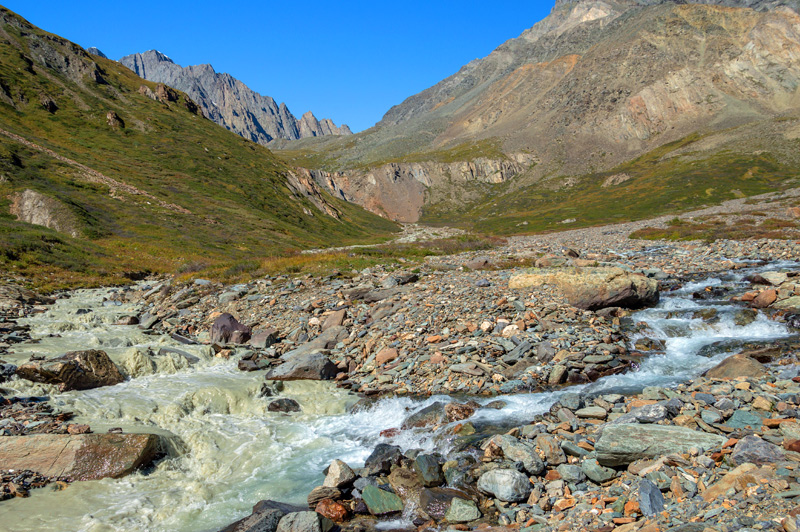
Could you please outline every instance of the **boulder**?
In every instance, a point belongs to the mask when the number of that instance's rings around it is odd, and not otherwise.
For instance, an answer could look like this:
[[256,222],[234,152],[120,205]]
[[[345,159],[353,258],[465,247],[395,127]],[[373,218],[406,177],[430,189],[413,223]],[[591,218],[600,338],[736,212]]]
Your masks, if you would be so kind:
[[526,471],[532,475],[540,475],[544,470],[545,466],[532,444],[520,441],[509,435],[495,435],[490,441],[501,448],[506,459],[515,462],[521,462]]
[[697,431],[682,427],[650,424],[621,424],[604,426],[601,436],[595,446],[598,462],[605,466],[617,466],[626,465],[640,459],[650,459],[669,454],[686,452],[693,447],[698,447],[706,450],[720,447],[725,443],[726,438],[713,434]]
[[49,477],[64,478],[71,481],[92,480],[122,477],[151,462],[157,454],[158,438],[155,434],[108,434],[82,434],[78,435],[40,434],[21,436],[9,436],[0,438],[0,469],[30,470]]
[[763,377],[766,373],[766,368],[759,362],[747,356],[740,354],[736,354],[725,359],[721,363],[705,372],[704,376],[711,379],[721,379],[725,380],[732,379],[739,377]]
[[776,290],[772,289],[768,289],[761,292],[756,296],[752,302],[752,305],[756,308],[765,308],[773,304],[777,299],[778,294]]
[[333,326],[323,332],[315,338],[282,355],[280,359],[288,360],[296,356],[319,352],[334,347],[338,342],[347,337],[348,333],[346,328],[342,326]]
[[768,464],[781,461],[786,459],[785,453],[778,447],[754,435],[750,435],[743,438],[737,442],[733,449],[732,458],[735,463],[739,465],[750,463],[758,465]]
[[336,523],[344,522],[349,516],[349,510],[343,504],[331,499],[322,499],[317,505],[315,511],[322,516]]
[[595,483],[600,484],[604,483],[612,479],[616,476],[616,471],[613,469],[601,466],[596,459],[587,459],[582,462],[581,468],[586,476]]
[[356,475],[352,469],[343,461],[336,459],[330,465],[325,479],[323,483],[324,487],[342,488],[351,484],[356,480]]
[[310,491],[307,497],[307,502],[309,509],[315,509],[318,503],[325,499],[337,500],[342,497],[342,492],[338,488],[319,486]]
[[288,513],[281,518],[276,528],[276,532],[327,532],[335,526],[331,520],[313,511],[303,511],[299,512]]
[[409,416],[402,424],[401,428],[404,430],[442,424],[446,419],[444,402],[436,402],[428,406]]
[[449,508],[445,516],[446,520],[451,523],[461,523],[473,521],[481,517],[481,514],[474,501],[460,498],[453,498]]
[[448,488],[438,488],[427,488],[422,490],[419,497],[420,503],[420,508],[428,515],[435,520],[440,521],[445,518],[445,514],[451,505],[451,501],[457,498],[467,498],[467,494],[459,490]]
[[482,474],[479,479],[477,486],[480,491],[487,493],[504,502],[518,502],[526,500],[532,491],[532,486],[529,481],[527,476],[514,469],[495,469]]
[[17,368],[17,375],[21,378],[36,382],[58,385],[61,391],[94,389],[98,387],[117,384],[123,382],[124,378],[117,367],[103,350],[87,350],[70,352],[56,358],[40,361],[33,361],[23,364]]
[[403,504],[401,499],[396,494],[385,491],[375,486],[370,485],[365,487],[362,493],[362,497],[368,509],[371,514],[377,516],[400,512],[403,510]]
[[647,479],[640,479],[638,489],[638,499],[639,507],[643,515],[647,517],[653,517],[660,513],[664,508],[664,499],[658,487],[651,481]]
[[388,474],[392,466],[398,463],[402,457],[402,453],[400,447],[382,443],[377,445],[365,462],[365,469],[368,475]]
[[253,507],[252,514],[224,528],[219,532],[275,532],[279,522],[283,516],[290,512],[299,510],[286,504],[268,500],[262,500]]
[[279,366],[271,370],[266,376],[267,380],[287,381],[296,380],[330,380],[336,377],[339,371],[336,365],[321,353],[310,353],[296,355]]
[[260,330],[253,333],[248,343],[250,346],[261,349],[270,347],[271,346],[279,341],[278,331],[272,328],[267,328],[269,329]]
[[414,466],[424,486],[428,487],[439,486],[445,482],[445,478],[439,460],[438,456],[430,454],[420,454],[415,460]]
[[333,327],[341,326],[346,318],[346,309],[342,309],[335,311],[327,316],[327,317],[321,326],[321,330],[325,331]]
[[609,307],[619,307],[637,309],[654,305],[659,299],[658,284],[656,280],[615,267],[598,267],[596,268],[574,268],[536,269],[528,273],[512,277],[509,282],[510,288],[517,289],[548,284],[557,286],[572,306],[586,310],[597,310]]
[[210,333],[210,341],[215,344],[224,345],[229,343],[240,344],[244,344],[250,339],[251,333],[251,328],[240,323],[230,313],[223,313],[215,319],[212,325]]
[[286,413],[293,412],[298,412],[302,410],[298,402],[292,399],[286,398],[282,398],[272,401],[268,406],[268,411],[273,412],[282,412]]

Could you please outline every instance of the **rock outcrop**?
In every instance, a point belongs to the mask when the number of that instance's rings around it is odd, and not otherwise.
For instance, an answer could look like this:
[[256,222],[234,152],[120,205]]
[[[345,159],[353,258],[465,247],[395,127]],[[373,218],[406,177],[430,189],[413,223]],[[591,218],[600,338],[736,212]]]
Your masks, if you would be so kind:
[[273,98],[256,93],[239,80],[226,73],[217,73],[210,64],[182,67],[176,64],[167,56],[155,50],[129,55],[119,61],[144,79],[165,84],[188,94],[199,106],[205,116],[226,128],[248,139],[264,145],[275,139],[296,139],[329,135],[347,135],[352,134],[347,125],[338,127],[329,119],[318,120],[311,112],[306,113],[300,120],[296,119],[284,103],[278,104]]
[[17,220],[36,225],[44,226],[59,232],[75,237],[81,236],[80,225],[77,218],[65,204],[59,200],[30,189],[26,189],[22,192],[18,192],[11,195],[10,214],[16,216]]
[[31,470],[48,477],[61,478],[71,481],[91,480],[122,477],[151,462],[156,456],[159,438],[153,434],[85,434],[75,435],[37,434],[24,436],[10,436],[0,438],[0,469]]

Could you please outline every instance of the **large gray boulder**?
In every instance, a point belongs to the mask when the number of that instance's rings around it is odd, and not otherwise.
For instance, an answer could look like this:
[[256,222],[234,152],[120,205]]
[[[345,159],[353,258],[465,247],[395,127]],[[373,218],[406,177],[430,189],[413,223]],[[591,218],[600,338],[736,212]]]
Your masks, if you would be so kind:
[[302,511],[301,509],[285,504],[269,500],[263,500],[254,505],[252,510],[252,514],[224,528],[219,532],[275,532],[281,519],[288,513]]
[[621,307],[635,309],[651,306],[659,302],[658,281],[615,267],[598,267],[596,268],[568,268],[534,269],[527,273],[512,277],[509,282],[510,288],[517,289],[548,284],[557,286],[572,306],[587,310],[598,310],[609,307]]
[[637,460],[645,458],[649,459],[669,454],[686,452],[692,447],[698,447],[706,450],[721,447],[727,440],[721,436],[693,430],[684,427],[646,424],[622,424],[620,425],[608,425],[603,428],[602,434],[595,447],[598,462],[605,466],[617,466],[626,465]]
[[289,513],[282,517],[279,522],[277,528],[277,532],[327,532],[335,526],[333,522],[317,513],[312,511],[297,512]]
[[298,380],[329,380],[335,378],[339,370],[336,365],[332,362],[324,355],[320,353],[310,353],[306,354],[299,354],[287,360],[279,366],[271,370],[266,376],[267,380],[285,381]]
[[477,486],[480,491],[490,494],[501,501],[510,502],[518,502],[527,500],[532,490],[532,487],[527,476],[514,469],[497,469],[486,472],[479,478]]

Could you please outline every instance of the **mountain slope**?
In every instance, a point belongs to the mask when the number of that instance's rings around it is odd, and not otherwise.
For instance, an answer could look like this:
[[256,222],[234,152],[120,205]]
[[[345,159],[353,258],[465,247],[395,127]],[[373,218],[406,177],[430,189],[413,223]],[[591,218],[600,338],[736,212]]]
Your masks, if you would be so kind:
[[186,93],[198,103],[208,118],[245,138],[261,144],[266,144],[275,139],[296,139],[329,135],[352,135],[347,125],[337,127],[329,118],[318,121],[310,111],[298,121],[282,102],[279,106],[271,97],[258,94],[237,79],[225,73],[216,73],[210,64],[184,67],[175,64],[170,58],[155,50],[129,55],[119,61],[144,79],[165,84]]
[[90,55],[75,44],[40,30],[7,9],[0,8],[0,268],[41,279],[53,274],[53,283],[113,282],[126,273],[146,271],[159,272],[234,263],[306,247],[317,247],[370,238],[394,230],[393,225],[323,192],[305,177],[294,173],[265,148],[227,131],[206,119],[188,96],[163,85],[143,80],[116,62]]
[[[622,172],[625,165],[682,139],[704,139],[670,155],[697,165],[727,152],[756,159],[768,153],[776,170],[754,173],[749,185],[716,187],[710,174],[702,178],[703,188],[716,191],[687,199],[685,205],[720,201],[746,189],[762,192],[796,178],[796,123],[790,120],[800,112],[800,21],[795,2],[740,1],[730,0],[689,4],[660,0],[626,1],[581,0],[558,2],[549,17],[501,46],[485,58],[471,62],[454,75],[392,108],[374,128],[348,139],[318,139],[285,145],[287,160],[347,175],[349,183],[359,183],[361,196],[369,196],[357,174],[366,175],[390,161],[394,164],[437,160],[441,153],[457,149],[469,162],[488,157],[484,146],[493,145],[495,162],[527,156],[537,163],[520,169],[497,186],[474,180],[472,190],[447,175],[426,176],[426,192],[418,209],[424,220],[451,222],[492,216],[490,205],[505,194],[517,199]],[[515,223],[521,223],[538,211],[542,204],[511,202],[516,212],[500,209],[498,216],[516,216]],[[670,172],[676,161],[653,160],[663,171],[659,175],[665,184],[677,176]],[[612,200],[620,189],[598,190]],[[666,194],[662,206],[676,199]],[[738,164],[722,171],[738,172]],[[465,210],[464,201],[475,207]]]

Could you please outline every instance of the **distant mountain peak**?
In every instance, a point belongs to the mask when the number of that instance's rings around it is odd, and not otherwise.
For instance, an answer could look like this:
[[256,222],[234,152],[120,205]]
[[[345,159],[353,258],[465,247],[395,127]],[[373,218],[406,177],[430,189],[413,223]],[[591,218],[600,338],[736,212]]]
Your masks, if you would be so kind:
[[107,56],[101,51],[98,48],[94,47],[90,47],[85,50],[89,53],[103,58],[107,58]]
[[295,139],[328,135],[347,135],[352,133],[346,125],[338,127],[328,119],[320,121],[308,112],[299,120],[292,114],[284,103],[277,104],[273,98],[257,93],[229,74],[216,72],[211,64],[204,64],[182,67],[157,49],[145,52],[126,56],[118,61],[144,79],[165,84],[186,93],[199,104],[205,115],[215,122],[245,138],[261,144],[266,144],[275,139]]

